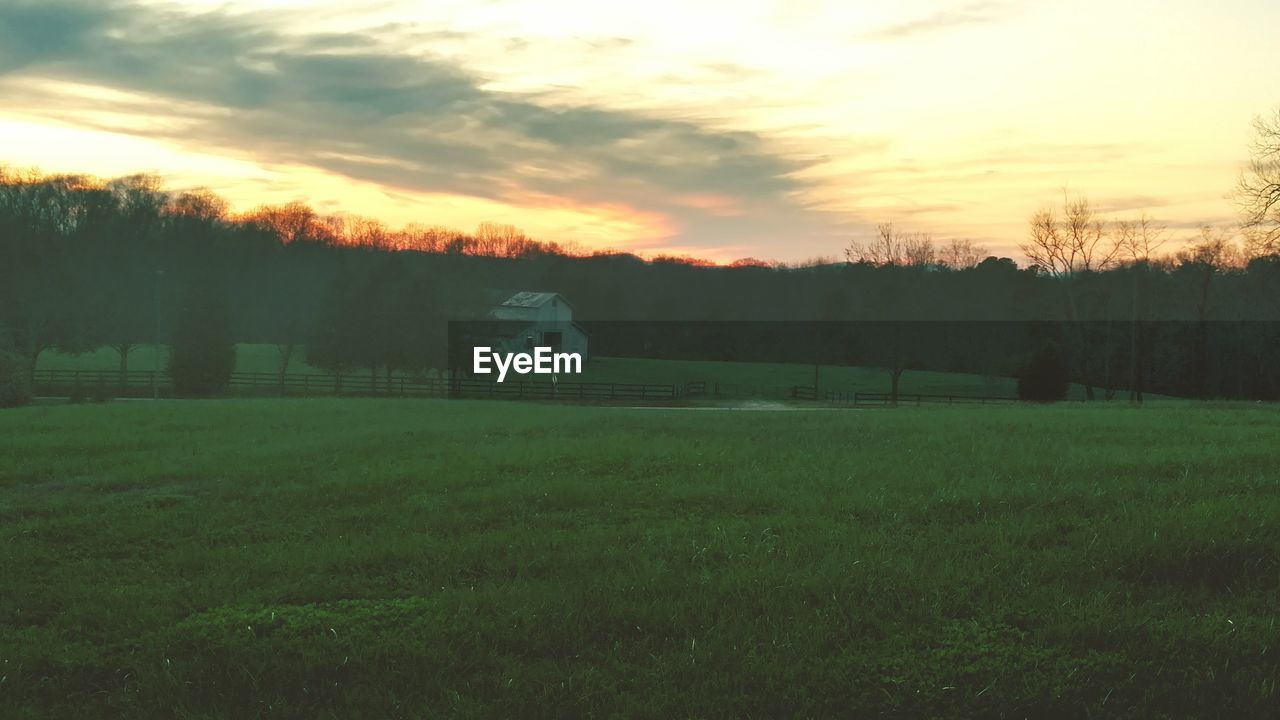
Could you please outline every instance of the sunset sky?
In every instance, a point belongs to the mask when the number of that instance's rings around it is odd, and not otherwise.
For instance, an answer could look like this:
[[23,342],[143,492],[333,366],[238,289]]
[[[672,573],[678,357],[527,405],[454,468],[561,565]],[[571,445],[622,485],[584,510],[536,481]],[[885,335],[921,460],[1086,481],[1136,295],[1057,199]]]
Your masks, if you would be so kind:
[[632,3],[543,0],[120,2],[112,0],[0,1],[0,164],[106,175],[156,171],[173,187],[209,186],[241,208],[304,199],[324,211],[374,216],[394,226],[416,221],[468,229],[485,220],[514,224],[543,239],[647,253],[678,252],[725,261],[744,256],[791,260],[840,255],[850,239],[864,240],[881,220],[946,238],[966,236],[1015,259],[1029,213],[1070,188],[1119,218],[1147,211],[1184,237],[1202,223],[1229,225],[1237,219],[1228,195],[1247,153],[1251,119],[1280,105],[1280,2],[1269,0],[1045,0],[997,1],[654,0]]

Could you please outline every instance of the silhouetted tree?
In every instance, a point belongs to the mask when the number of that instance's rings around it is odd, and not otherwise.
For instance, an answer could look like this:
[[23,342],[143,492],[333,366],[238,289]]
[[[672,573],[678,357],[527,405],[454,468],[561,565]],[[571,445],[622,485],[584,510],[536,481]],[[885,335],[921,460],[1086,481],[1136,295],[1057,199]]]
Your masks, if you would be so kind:
[[1191,291],[1195,300],[1195,311],[1196,327],[1194,361],[1191,373],[1198,397],[1207,397],[1211,383],[1209,376],[1210,354],[1209,341],[1210,302],[1216,278],[1223,272],[1240,264],[1240,253],[1233,243],[1230,232],[1206,225],[1201,228],[1199,237],[1176,255],[1178,261],[1177,274],[1190,279]]
[[1017,390],[1019,399],[1027,401],[1047,403],[1065,399],[1069,384],[1068,371],[1060,351],[1054,345],[1046,345],[1034,354],[1024,367],[1018,377]]
[[1240,176],[1236,190],[1236,198],[1242,213],[1242,225],[1245,230],[1248,254],[1253,257],[1280,253],[1280,107],[1269,117],[1258,116],[1254,122],[1254,133],[1250,147],[1251,159],[1249,167]]
[[28,403],[32,397],[32,387],[29,368],[24,354],[18,352],[7,332],[0,332],[0,408],[18,406]]
[[931,235],[926,232],[900,232],[891,222],[878,224],[876,237],[867,243],[851,242],[845,252],[848,262],[884,266],[906,266],[921,267],[933,264],[937,259],[937,253]]
[[971,239],[953,238],[938,251],[938,259],[944,265],[954,270],[964,270],[977,266],[986,255],[987,251],[984,247],[975,243]]
[[1122,254],[1128,261],[1127,271],[1131,276],[1129,375],[1129,401],[1137,403],[1143,402],[1143,371],[1146,348],[1143,330],[1143,323],[1147,316],[1146,297],[1153,269],[1152,262],[1154,254],[1165,241],[1165,228],[1144,212],[1137,219],[1120,221],[1116,226],[1116,241]]
[[122,388],[127,382],[129,356],[137,346],[154,338],[155,330],[153,316],[157,310],[156,259],[164,222],[163,212],[168,199],[161,189],[159,180],[156,176],[137,175],[113,180],[105,186],[111,200],[111,212],[99,222],[105,237],[89,247],[90,259],[95,268],[93,285],[95,290],[91,309],[97,337],[116,352],[119,360],[119,381]]
[[185,395],[208,395],[216,393],[226,386],[234,370],[235,350],[226,304],[217,291],[206,281],[197,281],[191,287],[183,304],[178,310],[176,324],[171,343],[168,371],[178,392]]
[[1079,296],[1079,277],[1105,270],[1110,267],[1120,252],[1120,243],[1108,235],[1106,223],[1095,211],[1085,197],[1070,198],[1065,192],[1061,216],[1052,206],[1047,206],[1033,214],[1030,223],[1029,241],[1019,245],[1022,251],[1031,262],[1055,280],[1061,291],[1065,308],[1064,322],[1072,334],[1077,369],[1088,400],[1095,398],[1091,369],[1091,340],[1084,325]]

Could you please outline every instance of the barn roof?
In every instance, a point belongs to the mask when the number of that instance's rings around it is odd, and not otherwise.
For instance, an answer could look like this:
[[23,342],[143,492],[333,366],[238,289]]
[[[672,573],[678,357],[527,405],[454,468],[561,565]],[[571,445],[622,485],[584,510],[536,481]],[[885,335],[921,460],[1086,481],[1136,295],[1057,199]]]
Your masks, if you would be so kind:
[[537,308],[557,298],[563,303],[572,307],[570,303],[557,293],[549,292],[520,291],[514,294],[500,304],[505,307]]

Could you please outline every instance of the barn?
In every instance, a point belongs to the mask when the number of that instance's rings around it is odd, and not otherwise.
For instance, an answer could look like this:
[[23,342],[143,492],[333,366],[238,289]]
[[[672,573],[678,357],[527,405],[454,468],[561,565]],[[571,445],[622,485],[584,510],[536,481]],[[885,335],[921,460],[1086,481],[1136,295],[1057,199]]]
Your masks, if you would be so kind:
[[495,349],[507,352],[525,352],[534,347],[550,347],[554,352],[579,353],[584,361],[588,359],[588,337],[586,332],[573,321],[573,307],[562,295],[552,292],[521,291],[513,294],[490,310],[489,317],[496,321],[500,337],[495,339]]

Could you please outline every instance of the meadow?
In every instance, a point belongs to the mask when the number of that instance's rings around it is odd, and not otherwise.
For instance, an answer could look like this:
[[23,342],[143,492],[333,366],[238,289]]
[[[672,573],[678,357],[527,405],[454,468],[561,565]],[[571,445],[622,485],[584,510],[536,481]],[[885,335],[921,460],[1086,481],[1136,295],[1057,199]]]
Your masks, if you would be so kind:
[[878,410],[704,411],[389,399],[241,399],[40,405],[0,414],[0,718],[813,717],[1275,717],[1280,710],[1280,555],[1280,409],[1270,406],[1171,402],[1139,408],[1098,404]]

